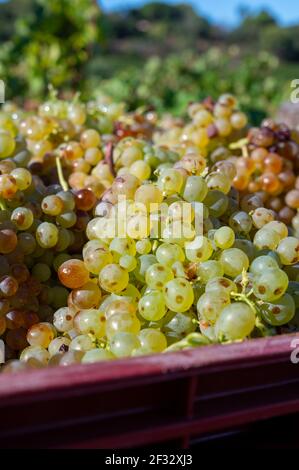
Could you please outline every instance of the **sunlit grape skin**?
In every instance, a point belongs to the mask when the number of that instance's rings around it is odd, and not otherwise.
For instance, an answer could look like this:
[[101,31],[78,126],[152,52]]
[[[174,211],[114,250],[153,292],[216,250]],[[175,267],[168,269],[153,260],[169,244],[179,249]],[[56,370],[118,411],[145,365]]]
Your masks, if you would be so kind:
[[74,289],[82,287],[86,283],[88,282],[89,278],[89,274],[83,262],[79,260],[75,259],[70,259],[72,260],[67,261],[61,265],[58,271],[58,276],[61,283],[67,287]]

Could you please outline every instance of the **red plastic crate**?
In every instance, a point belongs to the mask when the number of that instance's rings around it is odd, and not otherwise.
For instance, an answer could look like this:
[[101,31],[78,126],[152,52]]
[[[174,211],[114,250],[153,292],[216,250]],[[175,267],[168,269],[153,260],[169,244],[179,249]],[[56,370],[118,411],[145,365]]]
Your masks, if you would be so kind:
[[293,364],[290,359],[292,341],[298,334],[259,339],[228,345],[213,345],[175,353],[93,364],[37,370],[9,375],[0,375],[0,447],[67,448],[106,448],[137,447],[159,443],[187,447],[191,439],[272,417],[299,411],[299,364]]

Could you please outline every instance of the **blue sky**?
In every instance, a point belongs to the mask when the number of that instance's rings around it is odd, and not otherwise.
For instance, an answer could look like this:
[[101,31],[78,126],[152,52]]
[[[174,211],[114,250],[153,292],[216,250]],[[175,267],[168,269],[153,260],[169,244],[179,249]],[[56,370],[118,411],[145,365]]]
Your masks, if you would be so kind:
[[[199,12],[220,24],[233,25],[237,23],[239,18],[238,13],[238,7],[241,5],[249,6],[250,10],[255,11],[265,8],[272,12],[283,25],[299,22],[299,5],[298,0],[164,0],[165,2],[170,4],[183,3],[190,3]],[[141,5],[148,2],[145,0],[98,0],[103,9],[107,11],[118,10]]]

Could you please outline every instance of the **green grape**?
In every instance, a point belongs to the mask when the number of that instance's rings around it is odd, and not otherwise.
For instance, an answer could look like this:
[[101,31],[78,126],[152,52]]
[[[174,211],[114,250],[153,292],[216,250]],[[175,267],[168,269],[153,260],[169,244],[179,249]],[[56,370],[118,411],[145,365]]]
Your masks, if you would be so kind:
[[138,258],[137,262],[137,266],[133,272],[133,273],[137,280],[138,280],[143,283],[145,282],[145,278],[146,272],[151,265],[156,264],[157,260],[155,256],[151,254],[147,255],[142,255]]
[[197,311],[200,319],[208,322],[214,324],[218,318],[223,308],[230,304],[230,298],[229,293],[223,290],[216,291],[215,289],[211,291],[207,292],[200,297],[197,303]]
[[53,262],[53,266],[56,272],[57,272],[59,268],[64,262],[69,260],[72,258],[71,255],[70,255],[66,253],[61,253],[54,257]]
[[203,177],[194,175],[195,176],[189,176],[186,180],[185,186],[184,186],[182,194],[184,199],[189,202],[202,202],[205,198],[207,196],[208,190],[207,184]]
[[50,279],[51,275],[51,270],[47,264],[42,263],[38,263],[34,265],[32,269],[32,276],[36,278],[37,280],[41,282],[45,282]]
[[185,251],[187,259],[193,262],[203,262],[209,259],[213,252],[213,245],[211,241],[207,237],[203,236],[196,236],[194,240],[190,242],[185,243]]
[[51,248],[55,246],[58,240],[58,229],[54,224],[46,222],[42,222],[38,227],[36,231],[36,239],[39,245],[43,248]]
[[13,160],[16,164],[18,167],[27,168],[31,158],[31,155],[29,151],[27,150],[23,150],[19,152],[13,157]]
[[48,349],[50,356],[53,357],[54,355],[68,351],[71,341],[69,338],[61,336],[61,337],[54,338],[49,344]]
[[149,321],[158,321],[164,316],[166,312],[164,296],[162,292],[157,291],[153,291],[141,297],[139,301],[138,308],[140,315],[144,318]]
[[243,211],[239,211],[232,214],[229,219],[229,224],[232,229],[237,233],[242,233],[246,234],[250,232],[252,227],[252,220],[250,216],[247,213]]
[[297,281],[290,281],[287,289],[287,293],[290,294],[293,299],[294,300],[296,309],[298,309],[299,307],[299,282]]
[[88,335],[89,333],[93,335],[98,339],[102,338],[105,334],[106,320],[104,313],[96,309],[88,309],[84,310],[80,310],[77,314],[74,319],[74,326],[79,333],[83,335]]
[[259,310],[264,321],[268,323],[273,326],[279,326],[287,323],[292,320],[295,314],[295,302],[290,294],[286,293],[277,300],[271,302],[264,302],[259,306]]
[[129,280],[129,276],[127,271],[123,268],[117,264],[112,263],[103,267],[99,275],[99,282],[102,289],[108,292],[119,292],[123,290],[127,287]]
[[30,233],[22,232],[24,233],[19,233],[17,237],[18,239],[18,245],[23,253],[25,254],[23,255],[29,255],[33,253],[36,247],[36,241],[33,235]]
[[85,364],[90,363],[94,363],[99,361],[103,361],[110,360],[114,359],[115,357],[112,352],[105,349],[99,348],[95,348],[85,352],[85,353],[81,361],[81,362]]
[[222,265],[225,275],[231,277],[235,277],[242,273],[243,270],[247,271],[249,264],[249,260],[246,254],[241,250],[237,248],[229,248],[231,249],[224,250],[221,254],[219,260]]
[[275,300],[280,298],[285,292],[288,286],[288,278],[285,272],[280,269],[274,268],[268,268],[261,273],[257,274],[253,281],[253,289],[254,295],[258,298],[262,300],[271,302]]
[[159,263],[155,263],[150,266],[146,271],[145,280],[147,284],[151,289],[155,289],[162,290],[165,284],[169,281],[174,278],[174,275],[172,270],[166,265],[161,264]]
[[225,173],[215,172],[211,172],[207,177],[206,181],[208,186],[209,190],[218,190],[226,194],[230,191],[231,187],[231,180]]
[[14,224],[18,230],[28,230],[31,226],[33,223],[34,218],[31,210],[25,207],[19,207],[13,210],[11,217],[11,220]]
[[164,194],[168,196],[177,193],[179,193],[183,185],[184,179],[182,175],[178,170],[171,168],[163,170],[158,178],[157,184],[163,193]]
[[268,223],[274,220],[274,216],[272,211],[263,207],[259,207],[253,211],[252,216],[253,223],[256,228],[260,229],[266,225]]
[[94,343],[90,336],[86,334],[81,334],[72,339],[69,346],[69,349],[73,351],[79,351],[86,352],[93,349],[94,347]]
[[49,361],[50,355],[48,351],[44,348],[40,346],[29,346],[22,350],[20,357],[20,361],[25,362],[33,366],[37,366],[38,367],[47,365],[48,361]]
[[76,221],[77,221],[77,217],[74,211],[67,211],[60,214],[56,217],[56,222],[59,226],[60,225],[65,228],[69,228],[75,225]]
[[278,221],[271,221],[264,225],[263,228],[274,231],[279,235],[280,239],[281,240],[287,237],[288,235],[288,229],[286,225],[282,222]]
[[164,318],[164,322],[162,326],[162,332],[168,337],[170,333],[174,334],[180,339],[184,337],[188,334],[196,330],[197,328],[197,322],[196,317],[192,311],[187,311],[185,312],[168,312]]
[[235,283],[235,282],[230,279],[223,277],[216,277],[216,278],[209,280],[207,284],[206,285],[205,291],[207,292],[211,292],[215,291],[217,296],[217,292],[219,292],[223,291],[228,293],[229,294],[232,292],[237,292],[237,287]]
[[132,255],[130,256],[135,256],[136,254],[136,250],[135,241],[131,239],[127,238],[114,238],[111,242],[109,246],[109,249],[113,256],[116,262],[118,262],[120,257],[125,254]]
[[137,259],[133,256],[128,254],[124,254],[126,255],[121,256],[119,260],[119,265],[123,268],[129,272],[133,271],[137,266]]
[[294,237],[287,237],[280,241],[280,242],[277,248],[277,252],[280,258],[281,263],[284,265],[291,265],[297,263],[299,260],[299,239]]
[[63,203],[63,212],[69,211],[73,211],[75,208],[75,198],[73,194],[69,191],[59,191],[56,195]]
[[164,291],[166,306],[171,310],[175,312],[184,312],[189,310],[194,300],[194,293],[191,284],[184,278],[176,278],[166,283],[164,287]]
[[65,287],[61,286],[55,286],[50,289],[50,298],[49,302],[53,307],[57,309],[67,304],[67,300],[69,292],[68,291]]
[[0,130],[0,158],[2,159],[11,156],[15,149],[16,144],[15,143],[14,137],[9,132],[2,130]]
[[58,229],[58,240],[56,245],[55,248],[56,251],[59,252],[66,250],[72,243],[72,232],[62,227]]
[[222,310],[218,319],[215,325],[215,330],[216,336],[220,339],[224,338],[226,340],[238,340],[245,339],[253,331],[255,324],[255,314],[253,310],[250,306],[243,302],[235,302],[227,306]]
[[16,181],[17,186],[20,191],[23,191],[30,187],[30,186],[32,182],[32,177],[31,172],[24,168],[14,168],[16,169],[12,170],[11,175]]
[[113,262],[113,256],[105,245],[99,241],[95,241],[96,244],[87,246],[89,244],[86,244],[86,248],[83,248],[83,257],[85,265],[89,272],[96,275],[100,273],[103,268]]
[[67,332],[73,329],[74,321],[74,315],[75,315],[73,311],[67,307],[60,307],[54,314],[53,319],[53,323],[57,331],[62,332]]
[[199,264],[197,268],[197,274],[200,279],[201,282],[205,284],[210,280],[216,277],[220,277],[223,276],[224,272],[223,268],[220,262],[216,260],[209,260]]
[[149,254],[152,248],[152,246],[150,240],[146,239],[141,239],[143,240],[138,240],[136,243],[136,249],[137,253],[142,255],[147,254]]
[[141,344],[141,347],[145,353],[150,354],[157,353],[161,352],[165,350],[167,346],[167,342],[164,334],[156,329],[146,328],[141,330],[138,336]]
[[158,248],[156,252],[156,258],[158,262],[164,265],[170,266],[171,267],[174,263],[178,261],[182,261],[182,263],[185,259],[185,256],[183,251],[181,247],[178,245],[167,243],[162,243]]
[[257,231],[254,237],[253,242],[256,247],[261,250],[266,249],[275,250],[279,244],[280,238],[277,232],[274,232],[276,231],[265,228],[268,226],[264,226],[264,227]]
[[134,350],[140,348],[141,344],[138,338],[135,334],[126,332],[121,332],[116,334],[111,338],[110,343],[110,349],[113,354],[118,358],[131,356]]
[[106,335],[109,340],[116,334],[122,332],[126,332],[135,334],[139,333],[141,327],[140,322],[136,316],[136,315],[129,313],[115,313],[108,317],[106,324]]
[[250,240],[242,239],[236,239],[233,245],[233,248],[237,248],[244,252],[247,256],[250,262],[251,262],[255,259],[257,255],[257,251],[255,246],[254,245]]
[[45,214],[53,216],[57,216],[63,212],[64,210],[64,204],[62,200],[56,195],[50,195],[45,197],[42,201],[41,205],[42,209]]
[[221,192],[221,191],[216,190],[212,190],[207,193],[207,194],[204,200],[204,205],[208,207],[210,215],[214,217],[219,217],[223,215],[226,211],[228,207],[229,201],[228,196]]
[[219,229],[214,231],[213,235],[213,239],[217,247],[221,249],[227,249],[231,247],[234,244],[235,240],[235,236],[234,232],[231,228],[227,226],[224,226],[219,228]]
[[250,266],[250,272],[256,275],[262,274],[264,271],[270,268],[274,268],[278,269],[279,267],[277,263],[273,257],[263,255],[265,256],[259,256],[253,260]]

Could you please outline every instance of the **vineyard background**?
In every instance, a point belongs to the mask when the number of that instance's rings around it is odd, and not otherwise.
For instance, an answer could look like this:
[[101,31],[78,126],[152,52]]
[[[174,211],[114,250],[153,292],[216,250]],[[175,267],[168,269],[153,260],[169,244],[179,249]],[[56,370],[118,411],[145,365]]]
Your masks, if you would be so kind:
[[140,8],[108,13],[101,10],[100,4],[93,0],[12,0],[0,3],[0,76],[7,85],[7,97],[26,102],[28,106],[47,95],[49,83],[65,95],[80,91],[86,99],[105,96],[115,101],[125,101],[130,110],[140,106],[154,106],[159,112],[170,111],[176,114],[183,114],[187,103],[209,95],[215,97],[224,92],[232,92],[237,96],[242,107],[249,115],[253,123],[258,122],[266,114],[274,114],[280,103],[288,99],[290,92],[290,81],[299,76],[299,24],[284,28],[269,11],[260,11],[254,14],[245,8],[240,9],[240,24],[232,30],[214,24],[206,18],[198,15],[190,5],[171,6],[160,2],[150,3]]

